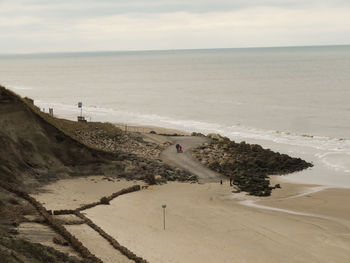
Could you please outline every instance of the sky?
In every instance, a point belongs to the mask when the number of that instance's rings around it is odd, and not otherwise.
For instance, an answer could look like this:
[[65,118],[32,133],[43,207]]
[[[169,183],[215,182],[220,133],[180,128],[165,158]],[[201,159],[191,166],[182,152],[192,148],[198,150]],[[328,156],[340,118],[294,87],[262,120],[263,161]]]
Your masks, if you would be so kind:
[[30,0],[0,0],[0,54],[19,53],[93,51],[116,50],[152,50],[175,49],[230,48],[253,47],[327,45],[337,45],[350,44],[350,0],[190,0]]

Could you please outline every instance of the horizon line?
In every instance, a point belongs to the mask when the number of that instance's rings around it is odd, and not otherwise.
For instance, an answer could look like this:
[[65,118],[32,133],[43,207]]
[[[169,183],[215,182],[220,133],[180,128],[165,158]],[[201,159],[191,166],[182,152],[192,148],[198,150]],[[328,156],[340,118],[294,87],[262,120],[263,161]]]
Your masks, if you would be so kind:
[[280,49],[287,48],[300,48],[323,47],[341,47],[350,46],[350,44],[329,44],[325,45],[302,45],[280,46],[262,46],[240,47],[234,47],[212,48],[189,48],[167,49],[160,49],[130,50],[98,50],[76,51],[60,51],[38,52],[34,52],[12,53],[0,53],[0,56],[17,56],[43,55],[76,54],[101,53],[131,53],[136,52],[134,53],[141,52],[158,52],[165,51],[163,52],[180,51],[191,51],[200,50],[204,51],[215,50],[228,50],[235,49],[239,50],[246,49],[263,49],[282,48]]

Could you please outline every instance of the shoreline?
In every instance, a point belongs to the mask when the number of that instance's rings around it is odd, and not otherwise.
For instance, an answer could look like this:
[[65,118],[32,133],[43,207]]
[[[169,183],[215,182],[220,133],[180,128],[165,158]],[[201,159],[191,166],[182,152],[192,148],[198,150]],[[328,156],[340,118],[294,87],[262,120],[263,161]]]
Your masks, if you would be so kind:
[[152,125],[131,125],[123,123],[113,122],[112,124],[121,129],[124,131],[131,132],[139,132],[143,134],[152,134],[149,132],[153,131],[157,133],[155,134],[167,134],[171,135],[173,134],[177,134],[181,136],[189,136],[192,134],[191,133],[184,131],[176,129],[168,128]]
[[[334,209],[334,203],[332,208],[327,202],[332,202],[328,199],[335,198],[339,200],[335,203],[341,203],[343,200],[342,196],[346,196],[350,194],[350,189],[346,188],[340,188],[328,186],[300,184],[296,184],[285,182],[281,176],[274,176],[272,182],[281,184],[282,188],[278,191],[274,191],[269,197],[263,198],[252,198],[241,201],[239,203],[244,206],[267,211],[272,211],[280,213],[322,219],[342,224],[350,230],[350,214],[345,204],[342,204],[344,208],[343,212],[338,209]],[[325,201],[320,202],[314,201],[317,199]],[[315,199],[310,202],[310,198]],[[324,209],[319,209],[322,205]]]

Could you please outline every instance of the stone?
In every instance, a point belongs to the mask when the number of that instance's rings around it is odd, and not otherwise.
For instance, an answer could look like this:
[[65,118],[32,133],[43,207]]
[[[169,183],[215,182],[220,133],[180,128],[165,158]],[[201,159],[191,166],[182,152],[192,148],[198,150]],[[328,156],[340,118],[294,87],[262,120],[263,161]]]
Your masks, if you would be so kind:
[[299,158],[293,158],[285,154],[274,152],[269,149],[265,149],[258,145],[254,144],[252,145],[245,142],[236,143],[228,138],[215,134],[209,134],[208,137],[212,139],[210,143],[204,144],[193,150],[194,155],[201,163],[209,168],[222,174],[227,175],[232,171],[234,176],[234,184],[238,186],[240,190],[245,191],[252,195],[261,196],[266,196],[270,195],[272,189],[278,188],[281,186],[270,187],[268,175],[277,174],[284,174],[302,170],[314,166]]
[[69,243],[64,239],[60,236],[56,236],[53,238],[53,242],[56,244],[63,246],[69,246]]

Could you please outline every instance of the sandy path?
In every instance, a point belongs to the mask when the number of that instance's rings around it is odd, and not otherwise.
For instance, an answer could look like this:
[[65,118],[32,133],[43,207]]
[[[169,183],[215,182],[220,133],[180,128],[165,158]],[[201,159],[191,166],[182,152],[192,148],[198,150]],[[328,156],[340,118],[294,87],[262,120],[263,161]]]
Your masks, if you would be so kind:
[[[246,207],[239,204],[240,199],[251,198],[240,194],[232,194],[228,184],[222,185],[215,183],[201,184],[169,183],[161,186],[157,186],[152,190],[146,190],[123,196],[112,201],[111,206],[101,206],[85,211],[88,217],[136,254],[141,255],[151,262],[272,262],[309,262],[326,263],[330,262],[347,263],[350,257],[350,230],[344,225],[322,218],[316,218]],[[338,199],[334,199],[335,203],[329,205],[336,206],[345,213],[349,213],[349,208],[344,202],[340,204]],[[163,218],[161,204],[167,203],[166,214],[166,231],[163,230]],[[310,196],[307,200],[312,204],[315,200]],[[325,201],[329,196],[318,196]]]
[[[183,137],[168,137],[174,144],[165,149],[161,154],[161,159],[165,162],[169,164],[186,170],[193,174],[198,176],[200,182],[217,182],[223,177],[219,174],[205,167],[195,160],[191,153],[192,149],[208,141],[208,139],[203,137],[187,136]],[[183,147],[184,151],[183,153],[177,153],[175,146],[178,143]]]

